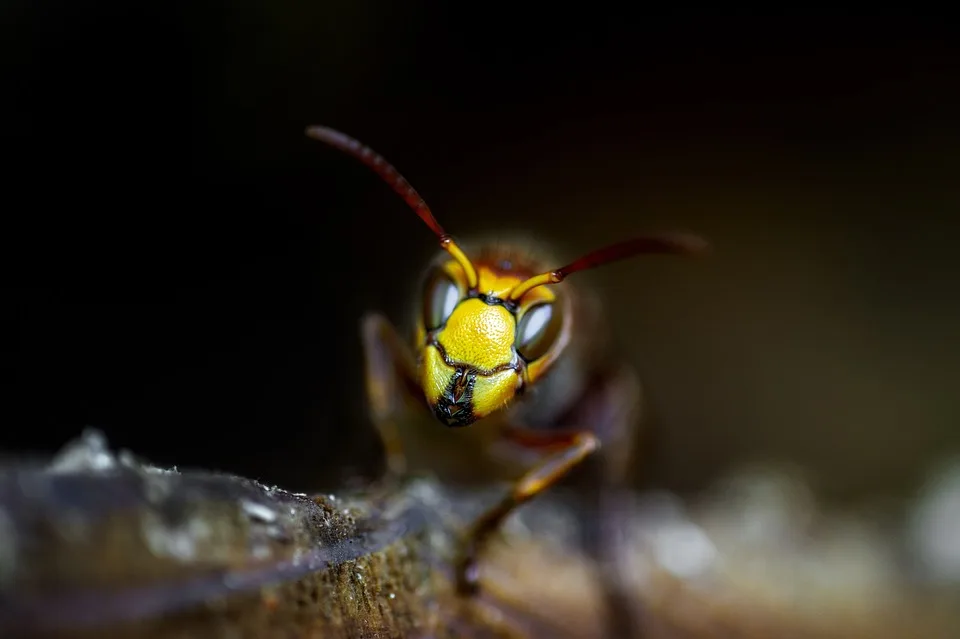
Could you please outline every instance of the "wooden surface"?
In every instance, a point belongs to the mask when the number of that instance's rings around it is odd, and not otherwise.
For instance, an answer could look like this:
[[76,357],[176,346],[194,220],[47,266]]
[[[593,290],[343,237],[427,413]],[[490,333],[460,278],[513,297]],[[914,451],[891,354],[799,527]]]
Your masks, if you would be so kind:
[[[465,523],[496,497],[497,491],[455,495],[426,478],[339,497],[296,494],[240,478],[201,471],[181,472],[156,469],[125,454],[114,455],[96,435],[90,435],[44,466],[11,466],[0,472],[0,637],[323,637],[328,638],[459,637],[584,639],[597,636],[601,614],[595,570],[570,540],[578,517],[559,501],[531,505],[514,520],[481,564],[482,597],[460,601],[451,593],[450,560]],[[888,571],[867,530],[848,535],[849,548],[829,534],[791,536],[803,523],[781,512],[781,532],[754,539],[734,522],[750,519],[733,502],[723,510],[701,509],[698,526],[676,506],[637,509],[636,535],[626,541],[624,561],[636,580],[637,605],[647,610],[648,638],[699,637],[893,638],[944,639],[960,636],[960,602],[950,588],[910,588],[900,574]]]

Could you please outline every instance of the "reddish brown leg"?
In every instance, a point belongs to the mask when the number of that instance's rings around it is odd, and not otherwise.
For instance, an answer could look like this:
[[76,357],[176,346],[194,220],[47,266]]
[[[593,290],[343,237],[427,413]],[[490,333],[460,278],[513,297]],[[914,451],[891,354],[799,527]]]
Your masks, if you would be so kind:
[[547,458],[520,478],[502,501],[482,515],[474,524],[456,567],[457,589],[464,594],[475,594],[478,588],[477,560],[484,545],[492,533],[499,529],[505,518],[521,505],[550,487],[566,476],[569,471],[598,449],[600,444],[599,440],[590,432],[576,434],[569,446]]
[[366,389],[372,420],[383,444],[388,476],[395,478],[402,476],[406,471],[406,461],[398,428],[398,422],[404,409],[417,389],[415,360],[409,349],[386,318],[378,314],[367,314],[361,321],[361,333],[365,362]]
[[599,405],[605,406],[597,425],[603,428],[604,453],[595,466],[590,493],[591,506],[585,518],[587,532],[586,547],[598,565],[607,613],[604,618],[604,636],[613,639],[642,639],[645,613],[640,594],[624,569],[623,553],[640,551],[624,545],[623,540],[627,527],[633,524],[629,511],[636,472],[650,457],[648,425],[644,415],[645,403],[640,382],[630,368],[622,368],[612,376],[602,393]]
[[[604,636],[613,639],[639,639],[642,635],[644,611],[638,592],[624,573],[622,553],[636,550],[622,547],[622,531],[631,524],[628,514],[632,473],[649,451],[639,437],[643,403],[642,390],[639,381],[629,368],[615,371],[589,391],[569,417],[569,423],[592,425],[592,430],[577,437],[573,443],[528,472],[515,486],[502,502],[483,515],[475,524],[458,566],[458,586],[463,593],[474,593],[477,589],[476,563],[484,543],[514,509],[557,482],[579,463],[587,466],[585,493],[587,510],[584,516],[586,550],[599,566],[603,600],[607,610],[603,618]],[[551,436],[550,432],[512,432],[512,438],[534,446],[547,443]],[[604,448],[593,455],[599,447],[600,438]]]

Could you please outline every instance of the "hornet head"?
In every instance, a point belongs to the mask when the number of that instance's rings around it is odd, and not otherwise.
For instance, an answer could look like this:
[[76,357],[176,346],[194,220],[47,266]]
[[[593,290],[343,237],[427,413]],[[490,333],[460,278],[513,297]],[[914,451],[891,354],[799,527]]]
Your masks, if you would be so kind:
[[641,236],[596,250],[556,270],[534,273],[479,259],[475,265],[436,220],[427,204],[403,176],[378,153],[347,135],[326,127],[312,126],[305,131],[308,136],[331,145],[364,163],[393,188],[437,236],[449,259],[429,270],[422,292],[422,307],[417,323],[417,344],[419,351],[419,382],[426,400],[439,420],[449,426],[466,426],[507,406],[525,387],[536,383],[563,352],[570,336],[570,318],[560,298],[549,287],[573,273],[632,256],[647,253],[701,253],[708,245],[699,237],[678,233]]

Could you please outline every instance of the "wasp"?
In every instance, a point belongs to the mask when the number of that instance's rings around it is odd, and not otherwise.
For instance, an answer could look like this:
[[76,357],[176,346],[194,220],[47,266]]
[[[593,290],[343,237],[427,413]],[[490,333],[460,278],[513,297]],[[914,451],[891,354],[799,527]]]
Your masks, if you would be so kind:
[[566,477],[588,459],[595,459],[589,483],[601,492],[625,487],[638,446],[644,406],[642,387],[634,368],[618,354],[597,295],[587,288],[573,288],[567,280],[572,274],[641,254],[700,254],[709,246],[701,237],[678,232],[644,235],[597,249],[559,268],[550,268],[549,256],[523,243],[485,242],[462,246],[441,226],[422,197],[398,171],[377,152],[353,138],[330,128],[310,125],[306,136],[337,148],[370,168],[405,201],[438,238],[441,250],[424,272],[410,332],[406,338],[380,313],[368,313],[360,321],[367,396],[373,422],[383,443],[388,474],[399,478],[415,468],[435,471],[445,466],[443,475],[454,481],[486,481],[495,478],[511,480],[513,486],[499,503],[479,517],[465,538],[456,567],[456,586],[465,596],[478,593],[478,561],[485,543],[513,511]]

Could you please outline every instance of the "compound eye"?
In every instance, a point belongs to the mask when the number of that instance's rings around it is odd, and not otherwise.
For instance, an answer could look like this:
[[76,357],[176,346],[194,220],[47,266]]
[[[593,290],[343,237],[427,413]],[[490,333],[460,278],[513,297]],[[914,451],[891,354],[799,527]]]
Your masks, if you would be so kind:
[[440,328],[447,320],[460,300],[461,295],[459,287],[454,280],[441,269],[435,269],[429,276],[425,284],[423,299],[423,318],[425,327],[428,331]]
[[534,306],[525,312],[519,322],[517,330],[516,349],[523,359],[528,362],[536,360],[544,356],[550,349],[559,334],[561,325],[561,314],[559,308],[550,303],[542,303]]

